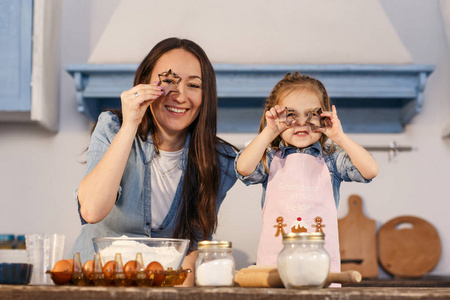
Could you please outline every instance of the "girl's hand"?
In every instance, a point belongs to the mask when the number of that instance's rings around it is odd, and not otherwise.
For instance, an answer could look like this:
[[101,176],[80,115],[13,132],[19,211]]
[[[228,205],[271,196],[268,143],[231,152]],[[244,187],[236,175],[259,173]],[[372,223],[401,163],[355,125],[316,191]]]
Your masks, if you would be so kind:
[[332,108],[332,112],[323,112],[320,116],[330,118],[331,126],[324,128],[319,128],[316,132],[321,132],[328,136],[335,143],[345,151],[348,155],[351,161],[365,179],[371,179],[377,176],[379,168],[378,165],[372,155],[368,152],[364,148],[354,141],[344,133],[339,118],[338,120],[336,107],[333,104]]
[[342,128],[341,123],[337,115],[337,111],[335,105],[332,106],[332,110],[331,112],[327,111],[321,113],[321,117],[327,117],[329,118],[331,122],[331,126],[328,126],[324,128],[319,128],[315,131],[323,133],[331,139],[331,140],[339,145],[339,142],[338,142],[341,137],[345,135]]
[[286,123],[286,119],[287,109],[278,105],[273,106],[270,110],[266,111],[266,127],[272,131],[276,136],[292,126],[288,126]]
[[123,118],[123,122],[122,126],[131,126],[137,128],[141,122],[146,110],[152,102],[161,96],[164,92],[162,87],[158,86],[158,82],[155,82],[151,84],[140,84],[134,87],[127,91],[122,92],[121,97],[122,110]]

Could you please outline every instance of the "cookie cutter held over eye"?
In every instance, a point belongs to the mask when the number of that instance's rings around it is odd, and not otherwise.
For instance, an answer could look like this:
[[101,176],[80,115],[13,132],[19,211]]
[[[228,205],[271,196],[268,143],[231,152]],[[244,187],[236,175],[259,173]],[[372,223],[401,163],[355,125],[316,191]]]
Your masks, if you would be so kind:
[[296,115],[295,110],[291,109],[288,109],[286,106],[279,116],[279,122],[282,123],[286,123],[287,126],[291,126],[291,124],[295,123],[296,119]]
[[158,85],[162,87],[163,87],[164,92],[165,96],[167,96],[172,93],[180,93],[178,87],[179,83],[181,82],[182,78],[180,77],[170,69],[166,72],[164,72],[160,74],[158,74],[159,80]]
[[318,129],[319,128],[325,128],[331,126],[331,121],[329,117],[321,117],[322,111],[323,113],[322,108],[318,107],[313,110],[308,112],[307,113],[308,119],[304,122],[309,125],[313,131]]

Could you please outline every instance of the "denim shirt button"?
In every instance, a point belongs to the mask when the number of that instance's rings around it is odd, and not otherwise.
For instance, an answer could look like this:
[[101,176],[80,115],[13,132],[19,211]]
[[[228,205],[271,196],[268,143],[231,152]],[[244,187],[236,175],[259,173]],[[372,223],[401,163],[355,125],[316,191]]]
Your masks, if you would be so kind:
[[146,222],[146,225],[149,226],[151,224],[148,222]]
[[163,230],[165,228],[161,227],[160,226],[159,230]]

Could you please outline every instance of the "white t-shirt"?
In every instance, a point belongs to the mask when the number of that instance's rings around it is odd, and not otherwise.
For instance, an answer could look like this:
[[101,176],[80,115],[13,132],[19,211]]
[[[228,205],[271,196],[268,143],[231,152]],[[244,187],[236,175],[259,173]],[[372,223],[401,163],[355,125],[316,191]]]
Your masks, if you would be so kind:
[[179,166],[180,161],[183,149],[174,152],[170,152],[159,150],[159,155],[154,156],[151,162],[151,205],[152,221],[151,228],[154,229],[158,228],[162,223],[170,209],[182,174],[182,171]]

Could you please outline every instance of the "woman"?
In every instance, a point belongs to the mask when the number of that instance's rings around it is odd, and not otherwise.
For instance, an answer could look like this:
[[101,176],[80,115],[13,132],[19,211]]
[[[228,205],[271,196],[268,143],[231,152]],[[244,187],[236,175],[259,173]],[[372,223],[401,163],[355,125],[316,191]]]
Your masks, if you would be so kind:
[[[217,225],[217,212],[227,192],[235,184],[234,161],[236,149],[216,136],[217,116],[217,96],[214,70],[204,51],[192,41],[174,38],[169,38],[158,43],[141,63],[136,73],[133,88],[121,94],[122,109],[114,113],[109,111],[101,114],[93,132],[87,155],[87,174],[75,193],[79,204],[79,213],[83,224],[81,232],[71,252],[80,252],[82,261],[93,258],[92,238],[111,236],[141,236],[185,238],[191,240],[190,249],[195,250],[187,254],[182,267],[194,270],[197,241],[210,238]],[[170,83],[175,90],[169,93],[163,87]],[[189,286],[193,284],[192,272],[185,283]]]

